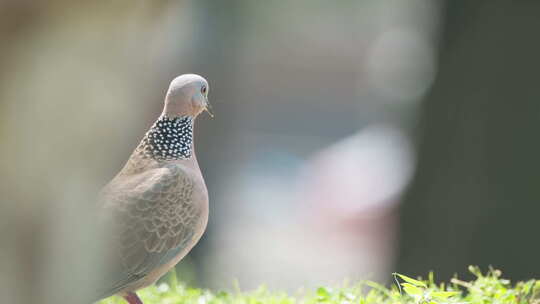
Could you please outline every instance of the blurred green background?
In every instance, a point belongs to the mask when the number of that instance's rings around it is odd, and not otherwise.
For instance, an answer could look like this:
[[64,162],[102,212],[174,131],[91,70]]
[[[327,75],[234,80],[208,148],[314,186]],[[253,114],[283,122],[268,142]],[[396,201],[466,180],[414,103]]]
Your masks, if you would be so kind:
[[342,282],[344,278],[389,281],[391,271],[421,275],[433,269],[442,280],[456,273],[465,274],[467,264],[500,267],[510,279],[537,277],[540,267],[537,257],[540,247],[535,238],[540,210],[540,169],[537,160],[540,150],[536,137],[540,116],[538,75],[540,47],[538,38],[540,3],[533,1],[432,1],[428,0],[342,1],[121,1],[109,2],[1,0],[0,7],[0,167],[2,171],[0,226],[0,292],[8,303],[50,303],[77,302],[87,293],[100,270],[99,245],[89,216],[98,190],[114,176],[160,111],[169,80],[183,73],[198,73],[208,79],[216,118],[199,117],[196,129],[197,155],[210,192],[211,215],[207,233],[179,269],[180,276],[195,286],[228,289],[236,278],[243,289],[263,284],[292,291],[302,286]]

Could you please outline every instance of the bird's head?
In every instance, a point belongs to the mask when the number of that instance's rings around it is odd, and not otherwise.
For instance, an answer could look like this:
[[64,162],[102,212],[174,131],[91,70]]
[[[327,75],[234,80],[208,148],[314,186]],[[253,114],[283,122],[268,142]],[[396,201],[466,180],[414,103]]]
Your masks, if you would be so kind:
[[206,111],[213,117],[210,104],[208,101],[208,95],[209,89],[208,82],[201,76],[193,74],[184,74],[173,79],[170,85],[165,98],[165,103],[163,112],[166,116],[171,117],[188,116],[195,117],[203,111]]

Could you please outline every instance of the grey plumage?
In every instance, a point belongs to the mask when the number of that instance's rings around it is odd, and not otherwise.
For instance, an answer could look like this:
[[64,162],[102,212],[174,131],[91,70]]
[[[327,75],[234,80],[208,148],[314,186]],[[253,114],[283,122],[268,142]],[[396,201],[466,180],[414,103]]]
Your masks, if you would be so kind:
[[[192,139],[194,118],[204,109],[205,104],[201,103],[199,110],[192,105],[183,107],[182,102],[192,102],[178,99],[195,95],[203,89],[207,93],[207,83],[202,77],[194,75],[183,75],[174,80],[167,95],[171,95],[172,88],[185,90],[182,95],[178,94],[175,100],[166,99],[164,112],[146,134],[121,171],[102,191],[100,197],[100,207],[104,224],[110,227],[114,266],[99,292],[99,299],[118,293],[124,295],[151,284],[172,267],[193,247],[201,236],[206,226],[208,213],[208,194],[193,149]],[[168,113],[167,105],[173,103],[175,113]],[[182,76],[182,86],[173,86]]]

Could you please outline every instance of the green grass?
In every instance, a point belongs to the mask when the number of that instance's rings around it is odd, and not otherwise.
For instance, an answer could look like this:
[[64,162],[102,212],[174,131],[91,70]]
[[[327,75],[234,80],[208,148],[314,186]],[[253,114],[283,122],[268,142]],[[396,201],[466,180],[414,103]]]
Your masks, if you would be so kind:
[[[396,284],[390,287],[386,287],[373,282],[363,281],[350,286],[330,287],[325,286],[293,296],[283,292],[271,291],[264,287],[248,292],[213,292],[208,290],[193,288],[189,288],[177,283],[175,272],[169,276],[169,282],[147,288],[138,292],[145,304],[174,304],[178,303],[209,304],[224,304],[229,303],[256,304],[331,303],[350,304],[354,303],[363,304],[443,304],[448,303],[493,304],[540,304],[540,281],[532,280],[513,284],[509,281],[502,278],[499,270],[491,269],[486,273],[482,273],[479,268],[470,266],[469,270],[476,276],[475,280],[468,282],[462,281],[456,278],[447,283],[435,283],[433,274],[429,274],[425,281],[420,278],[416,280],[400,274],[394,274]],[[98,304],[115,304],[126,303],[118,297],[113,297],[102,301]]]

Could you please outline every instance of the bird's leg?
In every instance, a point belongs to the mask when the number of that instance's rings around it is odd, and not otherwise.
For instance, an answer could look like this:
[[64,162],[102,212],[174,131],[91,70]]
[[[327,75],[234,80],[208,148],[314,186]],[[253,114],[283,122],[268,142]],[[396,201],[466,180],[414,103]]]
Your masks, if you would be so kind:
[[128,292],[127,294],[123,296],[126,301],[130,304],[144,304],[140,299],[135,292]]

